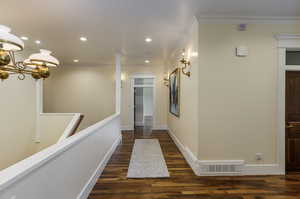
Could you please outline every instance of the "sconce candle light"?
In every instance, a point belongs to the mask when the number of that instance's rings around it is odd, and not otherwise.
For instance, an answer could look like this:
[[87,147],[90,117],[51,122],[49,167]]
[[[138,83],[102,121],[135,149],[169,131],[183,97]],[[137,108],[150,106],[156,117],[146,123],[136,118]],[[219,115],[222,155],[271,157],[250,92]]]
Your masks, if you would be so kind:
[[169,75],[165,75],[167,76],[162,80],[164,81],[164,85],[168,87],[169,85]]
[[182,60],[181,58],[180,63],[184,65],[182,68],[182,73],[187,76],[190,77],[191,75],[190,69],[191,65],[191,62],[184,57],[185,55],[185,50],[183,50],[182,56],[183,54]]
[[121,88],[123,88],[123,84],[126,79],[126,77],[125,73],[122,73],[121,76]]

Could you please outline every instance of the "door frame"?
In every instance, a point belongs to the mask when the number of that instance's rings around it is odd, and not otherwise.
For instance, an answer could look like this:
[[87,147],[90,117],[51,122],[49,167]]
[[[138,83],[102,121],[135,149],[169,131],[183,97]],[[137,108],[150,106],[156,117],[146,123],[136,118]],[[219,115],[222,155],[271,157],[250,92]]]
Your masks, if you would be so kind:
[[[155,128],[156,124],[156,119],[155,121],[156,115],[156,93],[156,76],[151,74],[134,74],[136,75],[131,75],[130,78],[131,85],[130,86],[130,93],[129,112],[129,117],[130,129],[133,130],[134,130],[134,88],[139,87],[147,88],[148,87],[153,88],[153,129]],[[134,80],[138,78],[153,78],[153,85],[134,85]]]
[[286,139],[285,136],[286,131],[285,127],[286,123],[285,113],[286,83],[286,71],[300,71],[300,66],[292,66],[286,65],[286,50],[300,50],[300,35],[282,34],[280,35],[276,35],[278,42],[278,63],[279,61],[278,68],[278,78],[277,83],[278,81],[277,104],[277,160],[279,168],[279,172],[282,174],[286,174],[286,166],[285,147],[285,143]]

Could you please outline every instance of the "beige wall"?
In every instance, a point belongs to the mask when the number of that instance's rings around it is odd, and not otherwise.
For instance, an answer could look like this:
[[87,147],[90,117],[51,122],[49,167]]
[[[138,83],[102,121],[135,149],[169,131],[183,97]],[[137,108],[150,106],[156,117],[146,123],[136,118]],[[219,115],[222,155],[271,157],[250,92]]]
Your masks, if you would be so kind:
[[[257,25],[251,24],[248,25],[247,31],[241,32],[237,31],[237,26],[229,24],[201,24],[199,28],[199,59],[200,63],[199,72],[199,91],[200,95],[199,104],[200,117],[199,118],[199,142],[198,159],[203,160],[232,160],[239,159],[246,160],[246,163],[276,163],[276,117],[277,67],[278,61],[277,42],[273,35],[280,33],[300,33],[300,25],[273,25],[261,24]],[[245,44],[249,49],[249,56],[242,58],[235,56],[235,47]],[[263,160],[258,162],[255,159],[255,153],[263,153]]]
[[[191,74],[190,78],[185,75],[181,73],[180,82],[180,117],[177,117],[169,113],[169,108],[167,108],[168,122],[168,126],[170,130],[180,141],[186,148],[188,148],[196,157],[198,153],[198,144],[199,128],[198,124],[199,112],[199,68],[198,57],[191,57],[190,60],[192,64],[191,70]],[[186,35],[184,35],[187,44],[183,47],[186,49],[186,54],[194,52],[198,52],[198,23],[196,19],[195,19],[190,29]],[[181,57],[182,58],[180,53],[175,53],[174,57],[169,62],[167,69],[170,74],[176,67],[180,67],[179,61]],[[168,96],[169,92],[167,92],[167,100],[169,101]]]
[[123,128],[129,128],[131,124],[130,121],[130,92],[131,84],[130,79],[132,75],[141,74],[150,74],[156,76],[155,89],[156,87],[155,94],[155,103],[156,107],[155,108],[154,115],[155,119],[154,124],[157,127],[166,126],[167,123],[166,119],[166,115],[167,105],[165,97],[167,94],[167,87],[163,86],[164,70],[164,66],[162,65],[148,64],[150,65],[122,65],[122,74],[123,78],[122,85],[122,89],[121,120]]
[[66,114],[41,114],[39,117],[38,121],[38,125],[40,130],[40,142],[35,144],[35,152],[41,151],[42,150],[58,142],[59,139],[63,134],[65,130],[71,121],[73,119],[74,115]]
[[52,70],[50,78],[44,81],[44,112],[53,113],[81,113],[85,116],[79,128],[82,129],[98,122],[111,115],[115,112],[115,79],[114,75],[115,71],[115,66],[95,66],[91,67],[85,66],[72,66],[68,67],[61,67],[56,70]]
[[31,77],[27,77],[24,81],[17,80],[17,76],[12,76],[7,80],[0,82],[0,91],[1,95],[0,104],[1,109],[0,114],[0,124],[1,128],[0,133],[0,170],[5,168],[29,156],[32,152],[34,145],[34,141],[36,118],[36,89],[35,81]]

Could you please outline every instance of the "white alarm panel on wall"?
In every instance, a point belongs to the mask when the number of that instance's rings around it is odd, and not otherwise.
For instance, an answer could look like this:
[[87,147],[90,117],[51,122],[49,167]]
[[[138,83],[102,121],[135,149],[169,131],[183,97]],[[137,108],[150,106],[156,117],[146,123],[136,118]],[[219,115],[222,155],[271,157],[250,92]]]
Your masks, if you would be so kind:
[[236,56],[240,57],[244,57],[248,56],[249,52],[248,51],[248,47],[244,46],[240,46],[236,48]]

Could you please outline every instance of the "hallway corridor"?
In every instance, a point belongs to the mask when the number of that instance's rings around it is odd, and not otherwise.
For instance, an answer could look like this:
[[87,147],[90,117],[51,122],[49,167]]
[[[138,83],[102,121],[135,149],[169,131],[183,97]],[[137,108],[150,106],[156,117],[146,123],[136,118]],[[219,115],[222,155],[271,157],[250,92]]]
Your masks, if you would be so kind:
[[[300,182],[300,174],[284,176],[257,176],[235,177],[199,177],[195,176],[192,170],[186,162],[174,143],[166,131],[155,131],[151,134],[143,132],[143,128],[139,128],[135,134],[131,132],[123,132],[123,142],[119,145],[90,195],[88,199],[179,199],[188,199],[192,198],[203,199],[300,199],[300,193],[299,188]],[[161,146],[171,177],[164,179],[127,179],[126,177],[131,153],[135,139],[140,139],[143,138],[155,138],[159,139]]]

